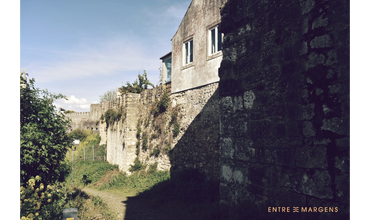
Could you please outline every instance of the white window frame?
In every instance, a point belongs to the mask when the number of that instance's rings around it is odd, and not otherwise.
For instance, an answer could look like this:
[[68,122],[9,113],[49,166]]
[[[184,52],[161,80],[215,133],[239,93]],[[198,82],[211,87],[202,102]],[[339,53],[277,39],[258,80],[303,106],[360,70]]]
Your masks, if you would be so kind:
[[[183,43],[183,66],[189,65],[189,64],[193,63],[194,59],[194,43],[193,38],[191,38]],[[190,52],[188,55],[185,53]],[[192,47],[191,49],[191,45],[192,43]]]
[[[221,52],[222,51],[222,47],[223,35],[221,32],[221,41],[218,40],[219,36],[218,25],[214,26],[208,30],[208,49],[209,47],[208,52],[209,56],[212,56],[216,54]],[[212,31],[215,30],[215,38],[214,49],[213,51],[213,46]],[[220,49],[218,48],[221,47]]]

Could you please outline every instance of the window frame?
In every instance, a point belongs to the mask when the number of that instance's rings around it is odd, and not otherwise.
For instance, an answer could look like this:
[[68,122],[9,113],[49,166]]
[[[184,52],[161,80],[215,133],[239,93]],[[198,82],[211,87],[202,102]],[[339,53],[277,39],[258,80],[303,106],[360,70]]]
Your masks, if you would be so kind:
[[[215,24],[217,25],[214,25],[209,28],[208,29],[208,56],[212,57],[213,56],[218,55],[216,54],[221,53],[223,48],[222,49],[223,36],[224,38],[223,33],[219,32],[218,27],[219,29],[219,24]],[[213,36],[212,32],[213,30],[215,31],[214,38],[214,47],[216,51],[214,53],[213,50]],[[220,35],[221,37],[221,42],[219,39]]]
[[[183,58],[182,61],[184,67],[187,66],[192,65],[194,62],[194,40],[192,36],[191,38],[189,38],[183,42],[182,53]],[[188,51],[192,52],[187,56],[186,52],[188,52]]]

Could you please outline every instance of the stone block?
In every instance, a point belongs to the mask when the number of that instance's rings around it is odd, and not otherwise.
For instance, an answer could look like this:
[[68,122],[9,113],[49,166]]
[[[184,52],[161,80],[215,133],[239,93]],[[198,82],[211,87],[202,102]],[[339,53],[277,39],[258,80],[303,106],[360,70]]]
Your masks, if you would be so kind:
[[330,36],[331,35],[325,34],[327,35],[319,36],[315,37],[310,43],[311,48],[323,48],[332,47],[333,44],[332,39]]
[[348,134],[349,124],[349,120],[335,117],[336,118],[326,119],[323,120],[323,124],[321,128],[322,130],[326,130],[331,131],[338,134],[343,135]]
[[314,128],[311,122],[309,121],[303,121],[302,126],[303,135],[307,137],[314,136],[315,136],[315,132],[316,133]]
[[324,145],[304,145],[302,146],[298,146],[295,151],[295,155],[294,159],[296,166],[304,168],[318,168],[327,169],[328,165],[326,150],[326,146]]
[[323,199],[332,199],[333,197],[333,192],[331,188],[331,177],[328,171],[323,170],[315,170],[314,169],[313,174],[309,172],[304,173],[301,177],[301,180],[297,183],[299,184],[297,190],[301,193],[305,194],[306,195],[312,196]]
[[226,158],[233,158],[234,156],[235,151],[232,139],[230,138],[221,138],[220,141],[220,156]]

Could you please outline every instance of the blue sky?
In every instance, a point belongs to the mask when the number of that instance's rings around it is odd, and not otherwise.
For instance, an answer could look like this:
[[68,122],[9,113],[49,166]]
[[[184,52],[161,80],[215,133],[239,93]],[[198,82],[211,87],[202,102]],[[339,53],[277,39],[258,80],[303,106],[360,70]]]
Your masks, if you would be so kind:
[[68,96],[68,101],[60,100],[56,103],[57,107],[78,111],[89,111],[90,104],[100,102],[99,96],[110,90],[118,88],[128,81],[132,82],[136,79],[138,74],[146,70],[149,79],[154,85],[159,82],[159,69],[161,65],[160,57],[171,51],[171,40],[180,24],[192,0],[143,0],[135,1],[113,0],[69,0],[57,1],[35,0],[20,0],[20,69],[26,69],[30,77],[35,78],[37,87]]

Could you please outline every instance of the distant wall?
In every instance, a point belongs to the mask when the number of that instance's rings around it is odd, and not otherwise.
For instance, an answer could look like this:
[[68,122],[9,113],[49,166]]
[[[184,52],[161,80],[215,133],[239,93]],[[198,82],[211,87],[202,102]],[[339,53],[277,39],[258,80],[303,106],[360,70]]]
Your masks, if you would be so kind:
[[[72,130],[78,129],[85,130],[87,129],[90,130],[95,133],[99,133],[100,128],[99,124],[99,120],[100,116],[98,117],[97,117],[89,112],[78,112],[74,113],[69,113],[65,114],[70,120],[71,118],[71,124]],[[96,104],[99,105],[100,108],[100,104]]]
[[220,107],[221,125],[220,154],[221,176],[220,194],[222,202],[233,205],[245,203],[262,210],[266,215],[268,206],[292,207],[339,207],[339,213],[320,213],[316,216],[289,216],[293,219],[348,219],[349,209],[349,1],[301,0],[262,1],[258,0],[229,0],[222,12],[221,30],[225,34],[223,48],[223,60],[219,71],[220,81],[219,89],[221,101]]

